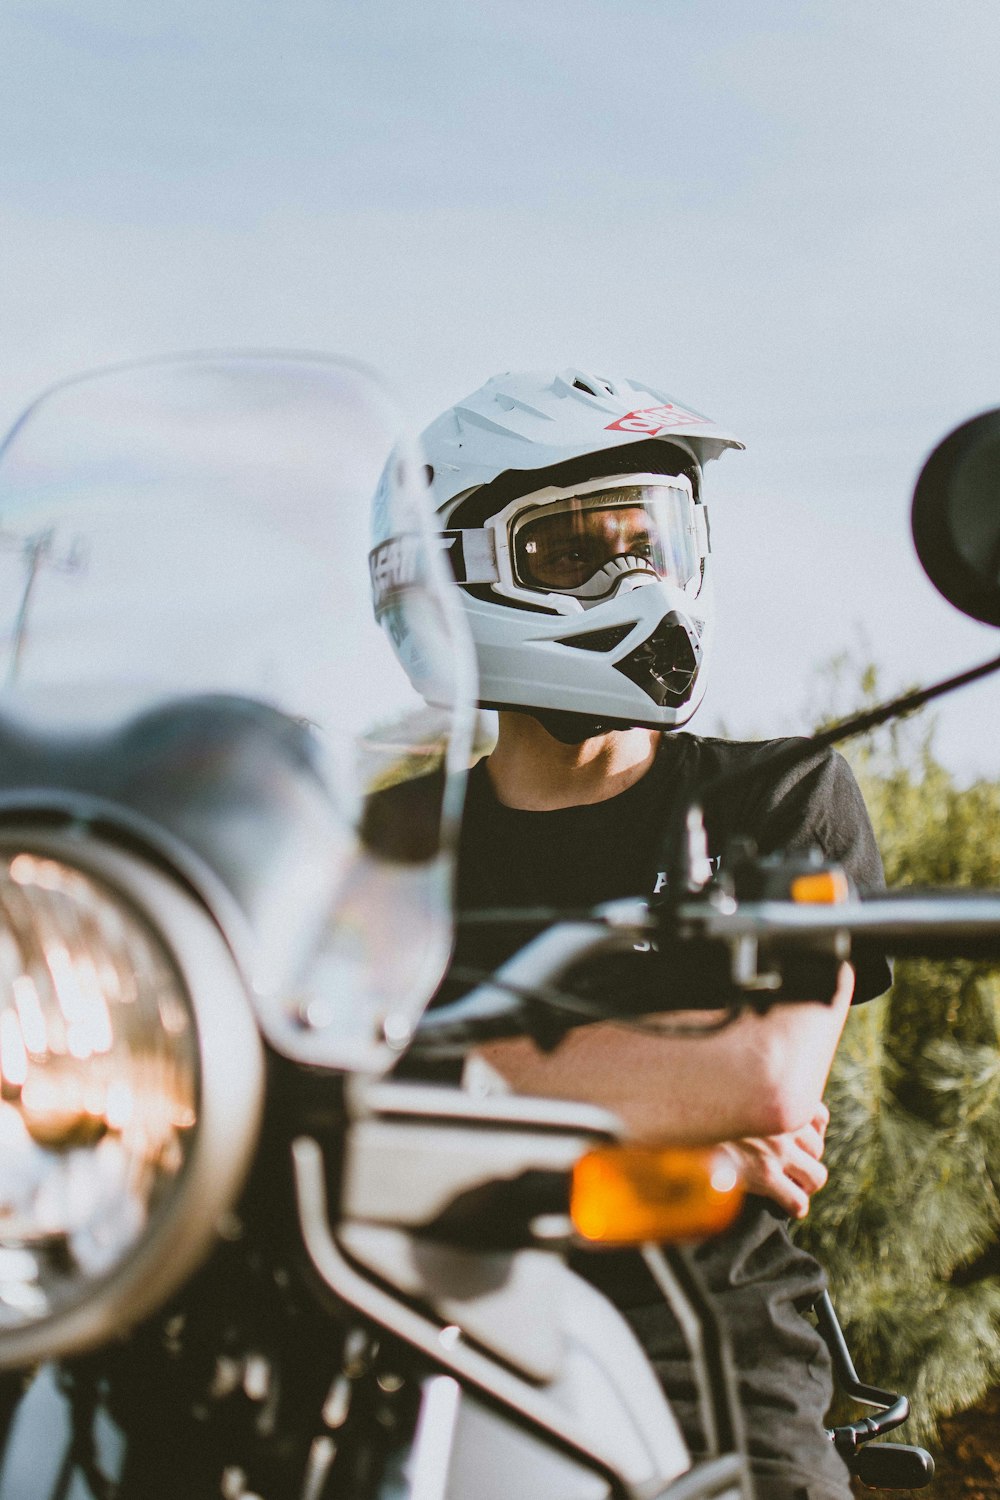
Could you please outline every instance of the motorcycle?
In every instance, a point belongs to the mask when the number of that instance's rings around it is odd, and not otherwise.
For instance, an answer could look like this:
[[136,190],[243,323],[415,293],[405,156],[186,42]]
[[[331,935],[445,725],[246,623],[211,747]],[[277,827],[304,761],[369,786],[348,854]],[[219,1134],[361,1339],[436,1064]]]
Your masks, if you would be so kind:
[[[599,1111],[393,1083],[388,1079],[450,957],[449,880],[477,701],[471,651],[424,508],[422,470],[387,396],[367,372],[320,358],[205,354],[66,381],[24,413],[0,453],[0,566],[6,570],[0,776],[0,927],[4,969],[0,1048],[0,1355],[3,1425],[0,1495],[10,1497],[423,1495],[456,1494],[653,1495],[691,1467],[673,1416],[635,1340],[612,1308],[565,1264],[571,1225],[559,1199],[576,1162],[615,1141],[618,1123]],[[420,661],[451,709],[431,719],[371,613],[371,586],[401,658]],[[743,1492],[742,1461],[723,1428],[719,1459],[695,1492]],[[732,1183],[702,1184],[692,1223],[706,1227],[733,1196]],[[389,790],[406,791],[405,816],[386,817]]]
[[[582,1016],[557,988],[569,966],[653,936],[673,954],[709,956],[737,1005],[768,1002],[788,954],[841,959],[860,941],[899,951],[996,951],[1000,897],[795,902],[796,871],[746,858],[739,878],[708,879],[698,860],[698,809],[687,819],[680,899],[656,913],[633,901],[553,925],[472,996],[424,1015],[450,954],[449,883],[476,702],[472,656],[423,504],[421,462],[383,391],[366,371],[318,357],[203,354],[66,382],[26,411],[0,450],[0,561],[7,571],[0,765],[0,1141],[1,1500],[152,1500],[172,1496],[498,1500],[512,1493],[576,1500],[744,1497],[751,1494],[723,1341],[688,1254],[675,1243],[723,1228],[739,1197],[717,1162],[621,1147],[617,1120],[594,1108],[399,1081],[391,1073],[402,1054],[462,1055],[486,1036],[543,1028],[548,1041]],[[693,1466],[670,1408],[627,1324],[567,1263],[571,1246],[636,1243],[690,1342],[710,1455]],[[960,605],[982,609],[984,527],[967,479],[990,472],[981,435],[922,507],[927,527],[951,506]],[[835,1438],[845,1453],[903,1418],[893,1394],[860,1386],[860,1399],[888,1411]],[[449,708],[441,722],[415,699],[398,659],[427,663]],[[397,651],[370,618],[369,578]],[[904,1449],[872,1466],[898,1478]],[[959,523],[975,514],[973,557]]]

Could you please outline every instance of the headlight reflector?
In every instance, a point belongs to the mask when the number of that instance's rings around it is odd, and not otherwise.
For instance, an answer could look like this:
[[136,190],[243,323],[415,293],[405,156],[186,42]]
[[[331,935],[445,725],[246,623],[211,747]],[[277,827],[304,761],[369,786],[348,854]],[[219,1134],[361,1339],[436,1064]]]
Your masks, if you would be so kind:
[[184,986],[162,943],[139,914],[101,880],[58,859],[21,850],[0,859],[0,1332],[59,1312],[84,1298],[94,1280],[110,1274],[128,1255],[175,1188],[191,1152],[199,1109],[198,1035]]

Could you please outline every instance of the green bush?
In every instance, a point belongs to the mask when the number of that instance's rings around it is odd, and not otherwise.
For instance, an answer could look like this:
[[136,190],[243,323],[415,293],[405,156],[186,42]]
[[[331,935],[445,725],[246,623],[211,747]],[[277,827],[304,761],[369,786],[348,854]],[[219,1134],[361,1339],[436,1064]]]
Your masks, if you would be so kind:
[[[983,963],[899,961],[890,993],[851,1014],[827,1089],[831,1118],[826,1159],[831,1178],[797,1235],[826,1266],[834,1299],[862,1379],[905,1392],[911,1397],[910,1440],[931,1439],[939,1417],[969,1407],[1000,1379],[1000,973]],[[847,749],[869,806],[891,886],[1000,887],[1000,783],[982,781],[962,789],[933,753],[933,729],[918,718]],[[862,675],[862,700],[875,698],[877,675],[869,668]]]

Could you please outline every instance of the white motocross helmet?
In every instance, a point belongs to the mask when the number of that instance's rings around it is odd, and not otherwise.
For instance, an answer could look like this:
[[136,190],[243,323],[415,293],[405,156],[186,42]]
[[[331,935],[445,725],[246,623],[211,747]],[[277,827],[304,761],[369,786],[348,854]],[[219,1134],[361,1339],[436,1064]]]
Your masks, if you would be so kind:
[[421,436],[437,513],[475,642],[483,707],[530,711],[558,738],[574,743],[611,728],[638,725],[670,730],[687,722],[703,698],[712,613],[708,521],[700,490],[703,465],[726,449],[744,446],[708,419],[647,384],[574,371],[498,375],[436,419]]

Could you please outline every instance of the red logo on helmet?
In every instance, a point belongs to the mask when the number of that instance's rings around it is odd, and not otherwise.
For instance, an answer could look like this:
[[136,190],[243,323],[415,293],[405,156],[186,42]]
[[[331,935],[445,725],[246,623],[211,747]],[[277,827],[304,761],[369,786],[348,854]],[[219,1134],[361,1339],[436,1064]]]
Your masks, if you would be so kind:
[[629,432],[654,437],[664,430],[684,425],[704,423],[707,419],[696,415],[671,403],[632,411],[606,426],[605,430]]

